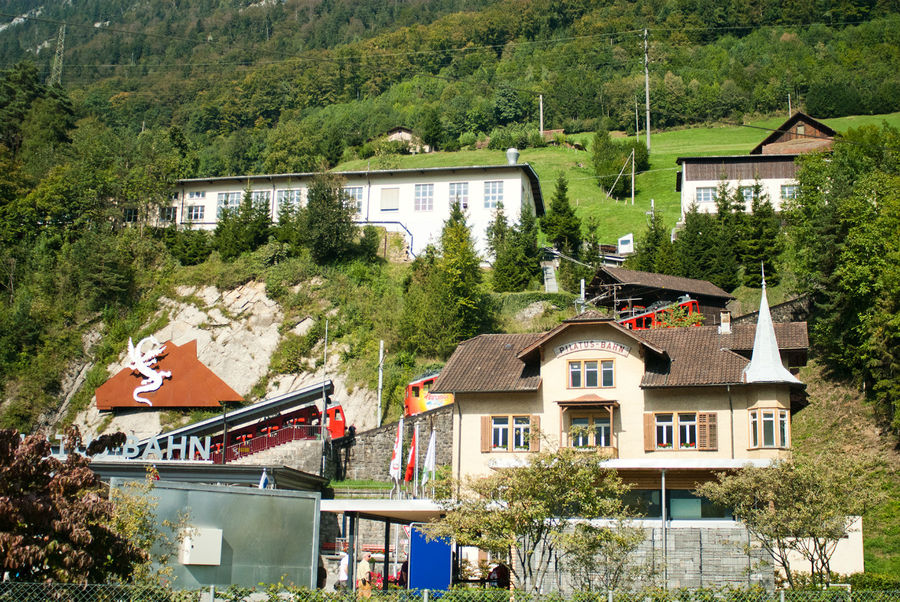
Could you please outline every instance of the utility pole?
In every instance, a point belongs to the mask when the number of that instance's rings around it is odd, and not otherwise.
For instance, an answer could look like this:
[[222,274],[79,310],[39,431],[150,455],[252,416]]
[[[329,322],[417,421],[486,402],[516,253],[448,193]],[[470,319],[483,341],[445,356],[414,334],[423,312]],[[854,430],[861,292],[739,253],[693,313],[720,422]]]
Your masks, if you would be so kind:
[[635,120],[635,125],[636,129],[635,132],[636,136],[636,140],[639,141],[640,135],[639,117],[638,106],[638,101],[636,96],[634,100]]
[[63,63],[65,32],[66,27],[64,23],[59,30],[56,48],[56,52],[51,67],[50,84],[56,84],[57,86],[61,86],[61,79]]
[[645,76],[646,122],[645,120],[647,149],[649,153],[651,147],[650,132],[650,107],[649,84],[649,69],[648,64],[649,60],[648,55],[648,31],[645,27],[644,34],[644,48],[645,54],[644,58]]
[[631,155],[632,170],[631,177],[631,204],[634,205],[635,189],[635,151],[633,148]]
[[544,129],[543,106],[543,96],[541,93],[539,96],[539,107],[540,133],[543,138]]
[[789,92],[788,96],[789,114],[789,118],[792,114],[792,108],[791,99],[791,95]]

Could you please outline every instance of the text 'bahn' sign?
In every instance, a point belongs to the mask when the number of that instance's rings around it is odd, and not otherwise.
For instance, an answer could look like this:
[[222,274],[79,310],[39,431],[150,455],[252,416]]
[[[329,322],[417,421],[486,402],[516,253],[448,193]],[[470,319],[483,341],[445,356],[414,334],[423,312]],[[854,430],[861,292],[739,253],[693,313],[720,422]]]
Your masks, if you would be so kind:
[[603,351],[612,353],[623,356],[627,356],[631,347],[609,340],[589,339],[591,340],[583,340],[575,341],[556,347],[555,352],[557,357],[580,351]]
[[[94,458],[102,458],[106,457],[133,460],[199,460],[206,461],[210,460],[211,444],[211,437],[182,436],[152,437],[143,444],[136,436],[130,435],[123,446],[118,449],[95,455]],[[59,454],[66,454],[64,435],[56,435],[59,442]],[[84,454],[91,441],[87,440],[82,447],[73,451]]]

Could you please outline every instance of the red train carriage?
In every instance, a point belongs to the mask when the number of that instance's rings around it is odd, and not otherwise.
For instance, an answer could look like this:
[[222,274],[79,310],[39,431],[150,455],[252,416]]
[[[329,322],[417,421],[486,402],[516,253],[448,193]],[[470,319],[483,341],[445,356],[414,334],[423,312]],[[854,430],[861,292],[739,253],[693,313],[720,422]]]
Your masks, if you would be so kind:
[[618,322],[627,328],[634,330],[642,330],[664,326],[664,318],[666,314],[670,313],[676,308],[681,308],[685,310],[687,315],[691,315],[700,313],[698,301],[691,299],[685,295],[675,302],[659,302],[648,307],[636,306],[629,309],[625,308],[626,312],[630,311],[631,315],[619,319]]

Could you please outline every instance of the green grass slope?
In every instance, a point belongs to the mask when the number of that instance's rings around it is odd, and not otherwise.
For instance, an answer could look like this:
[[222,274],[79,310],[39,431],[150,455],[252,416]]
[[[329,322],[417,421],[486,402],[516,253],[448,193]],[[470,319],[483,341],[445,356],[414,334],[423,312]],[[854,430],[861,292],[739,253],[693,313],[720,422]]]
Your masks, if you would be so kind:
[[[731,155],[747,153],[785,120],[787,116],[777,116],[740,126],[736,125],[682,129],[651,134],[650,170],[636,177],[635,203],[607,199],[597,186],[591,162],[590,146],[593,135],[589,133],[574,134],[571,138],[582,143],[589,150],[581,151],[570,148],[553,146],[520,150],[520,162],[531,164],[540,177],[543,194],[548,203],[555,189],[555,182],[559,173],[564,173],[569,181],[569,197],[583,221],[591,217],[598,221],[602,242],[614,243],[620,236],[633,231],[637,236],[646,228],[647,214],[653,199],[657,210],[662,212],[666,224],[673,226],[680,217],[680,194],[675,189],[676,174],[679,169],[675,161],[678,156],[707,155]],[[394,162],[400,168],[436,167],[459,165],[495,165],[506,163],[504,151],[486,149],[398,156]],[[883,121],[900,128],[900,112],[886,115],[848,117],[822,120],[838,132],[868,124],[880,125]],[[377,160],[354,160],[339,164],[337,170],[377,169]]]

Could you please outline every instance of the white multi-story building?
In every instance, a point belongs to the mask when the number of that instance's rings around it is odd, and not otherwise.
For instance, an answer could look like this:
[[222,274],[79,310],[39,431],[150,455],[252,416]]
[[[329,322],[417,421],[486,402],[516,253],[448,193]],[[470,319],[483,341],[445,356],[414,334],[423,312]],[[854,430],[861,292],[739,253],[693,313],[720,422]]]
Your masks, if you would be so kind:
[[763,194],[767,195],[774,209],[779,212],[785,201],[796,196],[799,190],[796,178],[798,167],[796,160],[798,156],[808,152],[826,150],[831,147],[835,130],[801,112],[797,112],[746,155],[677,157],[676,163],[682,167],[676,178],[676,190],[681,192],[682,221],[692,205],[696,204],[698,211],[704,213],[716,213],[716,191],[723,181],[728,187],[729,193],[739,190],[745,200],[745,210],[750,212],[757,181]]
[[[357,205],[356,222],[360,225],[372,224],[403,234],[413,255],[420,253],[427,245],[438,241],[443,224],[449,215],[451,202],[457,199],[465,210],[478,251],[487,259],[486,230],[501,202],[509,223],[519,222],[523,207],[528,207],[537,217],[544,214],[544,206],[538,177],[532,166],[511,161],[508,165],[447,167],[337,172],[345,180],[344,189],[348,198]],[[267,206],[273,221],[277,221],[280,210],[287,204],[303,206],[307,199],[307,189],[315,173],[301,173],[184,179],[179,181],[170,206],[160,208],[159,225],[177,224],[193,228],[214,229],[223,209],[238,207],[246,190],[250,190],[254,200]]]

